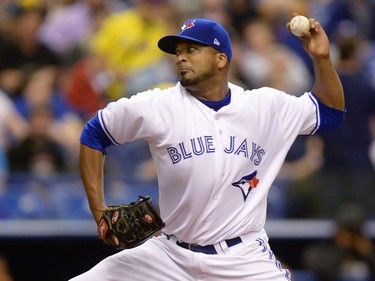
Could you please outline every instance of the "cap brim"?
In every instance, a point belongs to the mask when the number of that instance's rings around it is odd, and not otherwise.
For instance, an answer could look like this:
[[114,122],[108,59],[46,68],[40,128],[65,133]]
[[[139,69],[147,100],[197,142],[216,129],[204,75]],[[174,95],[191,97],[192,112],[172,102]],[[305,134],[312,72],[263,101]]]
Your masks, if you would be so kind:
[[195,42],[203,45],[208,46],[207,44],[201,41],[194,38],[188,36],[172,35],[168,35],[166,36],[161,38],[158,42],[158,47],[163,51],[170,54],[175,54],[176,52],[176,46],[178,42],[182,39],[183,39]]

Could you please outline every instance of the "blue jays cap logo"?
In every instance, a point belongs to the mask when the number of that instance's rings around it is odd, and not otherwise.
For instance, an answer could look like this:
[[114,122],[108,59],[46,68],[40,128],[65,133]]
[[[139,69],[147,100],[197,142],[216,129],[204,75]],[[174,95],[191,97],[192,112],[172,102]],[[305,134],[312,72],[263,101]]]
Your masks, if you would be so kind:
[[229,61],[231,60],[232,56],[232,49],[230,40],[229,35],[223,26],[213,20],[201,18],[194,18],[186,21],[182,26],[178,34],[176,35],[168,35],[161,38],[158,42],[158,47],[163,51],[171,54],[175,54],[176,50],[176,46],[181,39],[185,39],[211,47],[217,50],[221,53],[225,53]]
[[194,27],[195,23],[194,25],[195,20],[188,22],[186,22],[181,28],[180,32],[181,34],[184,30]]
[[237,181],[232,183],[233,186],[237,187],[241,190],[244,200],[245,202],[250,192],[253,188],[256,188],[259,182],[259,179],[255,176],[257,175],[257,171],[242,177],[241,179]]

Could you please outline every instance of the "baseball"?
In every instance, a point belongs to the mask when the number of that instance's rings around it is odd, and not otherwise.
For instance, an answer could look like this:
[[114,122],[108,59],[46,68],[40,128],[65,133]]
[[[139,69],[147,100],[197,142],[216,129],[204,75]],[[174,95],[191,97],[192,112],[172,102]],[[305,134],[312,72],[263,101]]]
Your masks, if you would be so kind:
[[310,24],[309,19],[304,16],[299,15],[292,18],[290,22],[290,29],[291,31],[294,35],[299,37],[302,36],[305,31],[309,30],[310,26]]

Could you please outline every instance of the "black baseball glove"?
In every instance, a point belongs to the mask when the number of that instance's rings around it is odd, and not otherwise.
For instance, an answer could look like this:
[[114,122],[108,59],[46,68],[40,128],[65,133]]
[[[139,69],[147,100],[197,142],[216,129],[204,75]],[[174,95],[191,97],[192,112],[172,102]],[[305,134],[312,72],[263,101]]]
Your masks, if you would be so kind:
[[109,206],[102,216],[98,226],[98,232],[99,238],[107,244],[112,245],[109,241],[110,235],[115,235],[120,242],[118,249],[132,248],[141,244],[159,230],[163,228],[165,224],[154,209],[152,205],[150,196],[143,197],[139,195],[139,199],[133,202],[128,205],[126,204],[113,206]]

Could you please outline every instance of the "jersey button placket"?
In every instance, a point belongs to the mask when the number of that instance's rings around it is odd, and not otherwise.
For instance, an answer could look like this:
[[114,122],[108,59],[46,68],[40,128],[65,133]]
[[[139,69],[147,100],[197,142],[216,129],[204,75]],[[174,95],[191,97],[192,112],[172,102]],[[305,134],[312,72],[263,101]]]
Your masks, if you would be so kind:
[[223,135],[223,131],[220,124],[220,117],[218,113],[216,113],[216,115],[214,117],[214,124],[215,130],[219,136],[222,136]]
[[[223,143],[223,131],[221,127],[220,117],[217,113],[214,118],[214,130],[216,133],[216,138],[217,142],[216,143],[216,149],[221,152],[222,151],[224,150]],[[219,155],[221,154],[219,153],[217,156],[218,158],[216,162],[217,169],[218,169],[217,177],[217,181],[218,181],[217,185],[222,185],[218,182],[221,182],[220,175],[224,176],[224,170],[221,174],[219,170],[223,169],[223,160]],[[211,196],[210,204],[213,206],[217,206],[218,202],[218,197],[217,193],[218,189],[221,189],[219,187],[215,188],[216,192],[214,192]]]
[[[216,144],[218,151],[222,151],[224,150],[223,141],[223,130],[221,127],[222,125],[220,121],[220,115],[218,112],[214,117],[214,121],[213,123],[216,134],[217,143]],[[212,205],[215,206],[220,202],[218,202],[219,197],[216,192],[211,196],[211,200],[210,200]],[[223,159],[220,158],[216,163],[218,170],[223,169]],[[218,172],[217,177],[218,175],[217,179],[220,183],[221,181],[220,176],[224,177],[225,175],[225,171],[222,171],[222,173]]]

